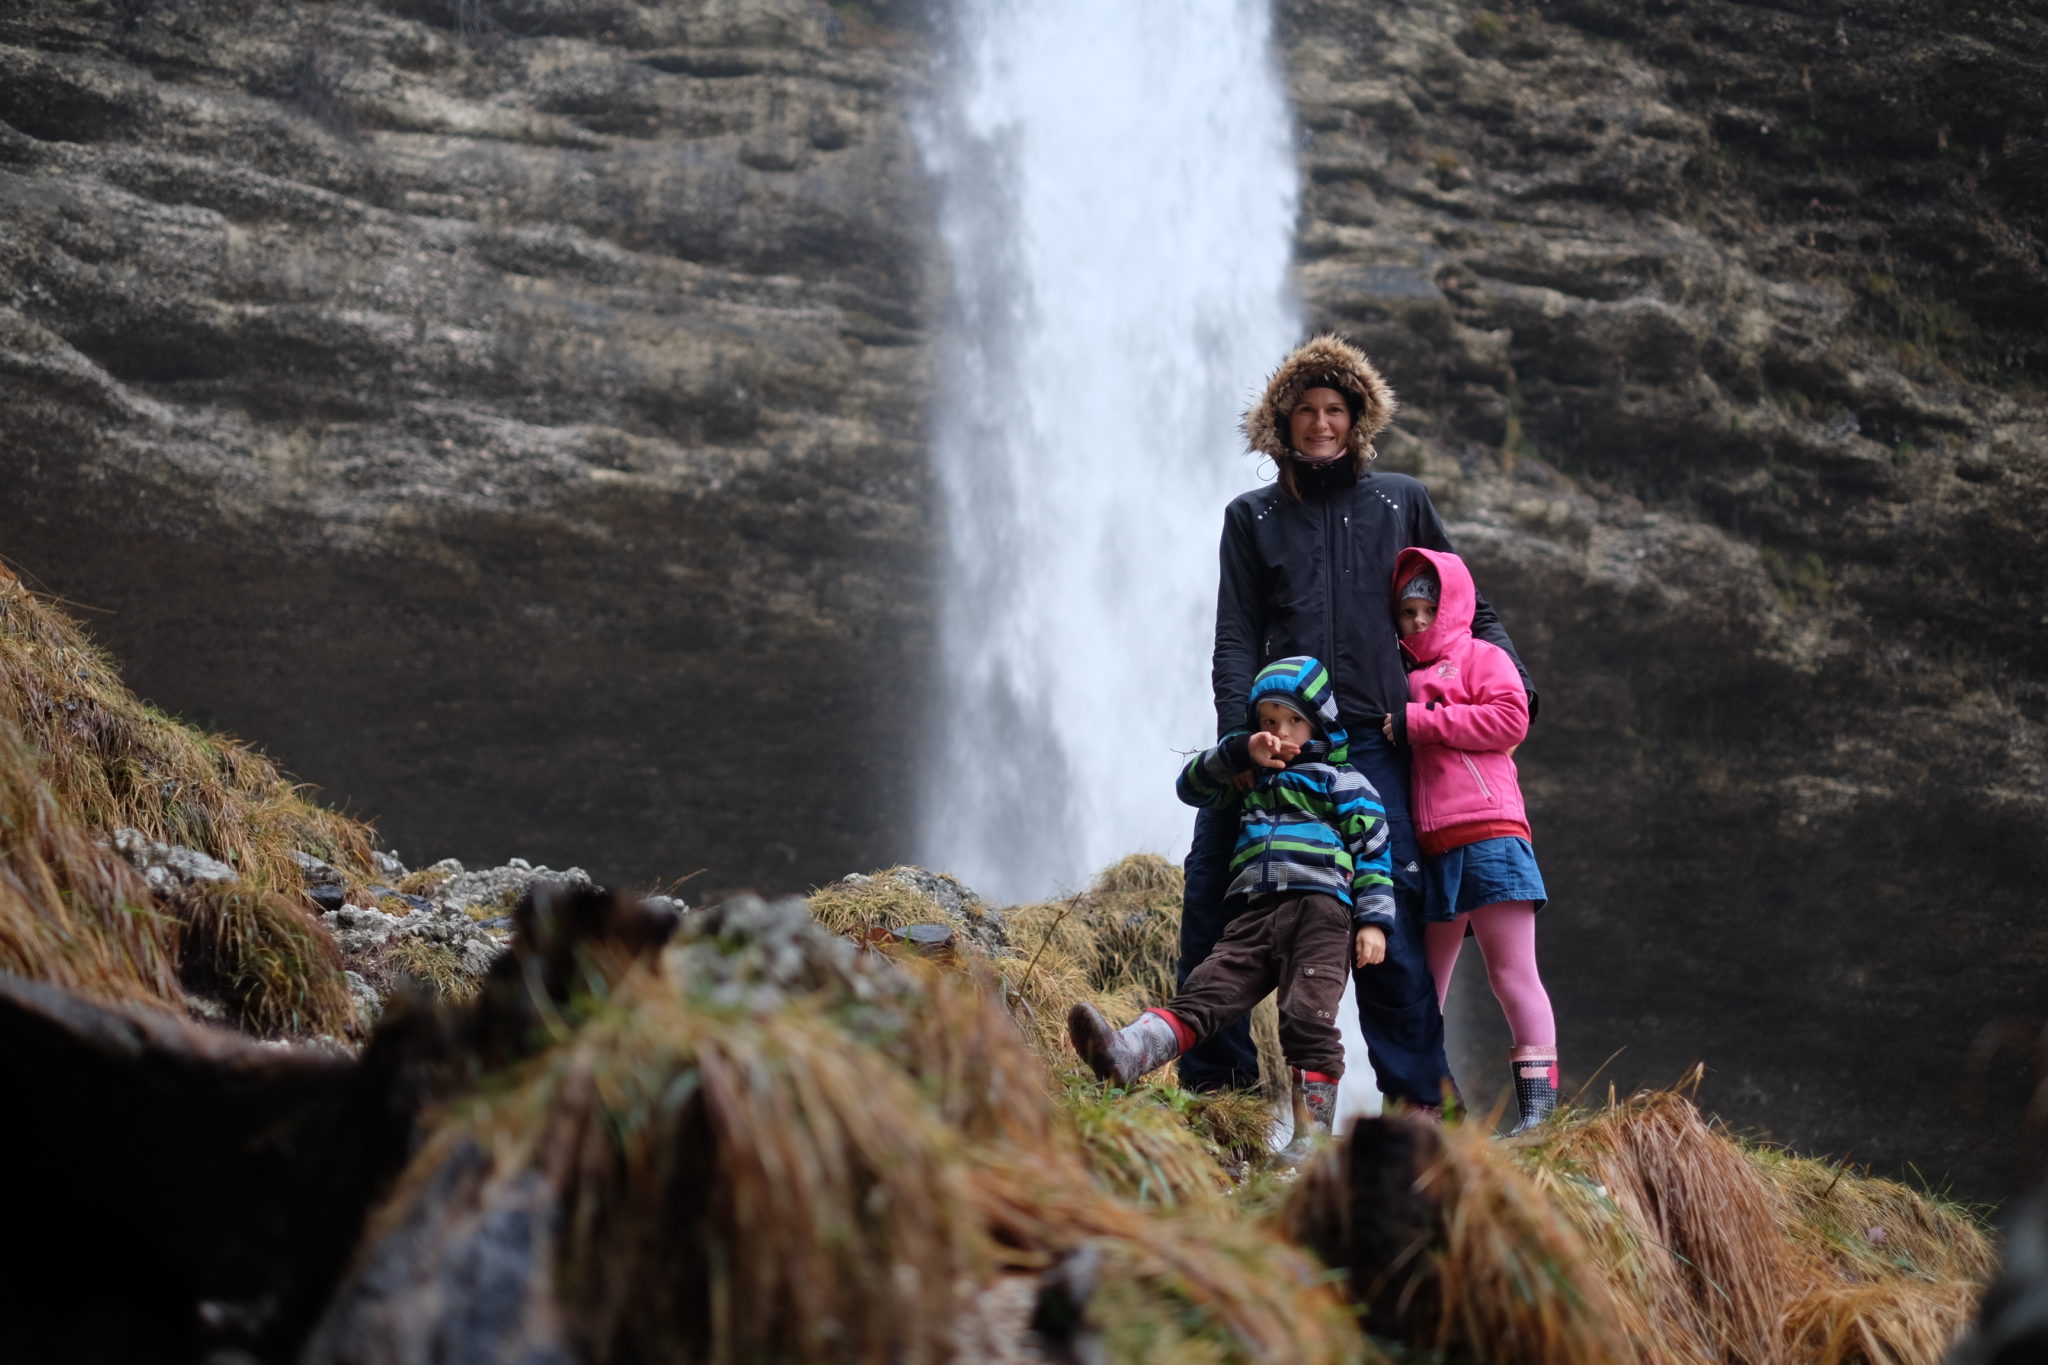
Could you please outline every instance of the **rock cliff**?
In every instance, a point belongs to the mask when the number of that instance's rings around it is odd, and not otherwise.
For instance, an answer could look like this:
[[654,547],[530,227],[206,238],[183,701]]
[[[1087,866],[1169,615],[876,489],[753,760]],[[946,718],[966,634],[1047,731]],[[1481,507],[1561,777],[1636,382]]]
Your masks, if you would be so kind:
[[[1489,11],[1471,3],[1336,3],[1283,5],[1282,40],[1304,129],[1307,198],[1298,281],[1315,321],[1353,334],[1380,358],[1407,405],[1385,459],[1425,476],[1539,679],[1543,718],[1521,758],[1552,895],[1543,944],[1573,1082],[1625,1047],[1598,1082],[1667,1082],[1698,1056],[1710,1062],[1704,1098],[1727,1118],[1797,1143],[1895,1167],[1910,1159],[1985,1195],[2017,1187],[2030,1061],[2004,1046],[2048,1019],[2048,947],[2035,906],[2048,840],[2043,721],[2048,718],[2048,602],[2035,546],[2048,506],[2048,352],[2038,321],[2048,281],[2040,165],[2047,24],[2008,5],[1958,14],[1919,3],[1646,4],[1588,0]],[[1460,993],[1461,1073],[1490,1093],[1505,1032],[1474,965]]]
[[752,0],[689,5],[488,0],[293,5],[264,0],[9,5],[0,25],[0,551],[83,608],[145,696],[258,741],[408,843],[490,861],[516,850],[642,879],[712,869],[697,885],[796,886],[888,860],[882,833],[904,823],[906,795],[885,743],[915,678],[926,629],[923,297],[928,213],[905,118],[922,62],[881,5]]

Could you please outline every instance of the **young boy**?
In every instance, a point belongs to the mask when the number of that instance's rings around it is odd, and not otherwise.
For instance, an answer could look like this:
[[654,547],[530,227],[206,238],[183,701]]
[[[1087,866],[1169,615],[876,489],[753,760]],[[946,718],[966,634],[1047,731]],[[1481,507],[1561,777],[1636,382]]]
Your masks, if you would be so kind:
[[1296,655],[1265,666],[1252,683],[1247,709],[1251,732],[1234,734],[1189,762],[1178,779],[1177,793],[1188,805],[1209,806],[1242,801],[1229,894],[1238,910],[1212,953],[1188,975],[1173,1000],[1115,1031],[1092,1005],[1078,1004],[1069,1015],[1070,1039],[1098,1077],[1124,1086],[1170,1061],[1246,1012],[1277,986],[1282,1048],[1290,1066],[1299,1069],[1313,1130],[1328,1135],[1344,1061],[1336,1015],[1350,967],[1381,962],[1394,919],[1387,825],[1377,792],[1347,761],[1347,745],[1327,670],[1314,658]]
[[1557,1034],[1551,1004],[1537,969],[1534,921],[1546,900],[1512,754],[1529,732],[1526,691],[1513,661],[1503,650],[1470,634],[1477,596],[1470,573],[1458,555],[1410,547],[1397,557],[1393,588],[1395,621],[1409,665],[1409,702],[1386,717],[1384,734],[1411,749],[1411,811],[1420,851],[1424,854],[1425,951],[1442,1006],[1467,927],[1478,941],[1493,989],[1507,1017],[1514,1042],[1509,1068],[1521,1116],[1513,1132],[1522,1133],[1547,1119],[1558,1104]]

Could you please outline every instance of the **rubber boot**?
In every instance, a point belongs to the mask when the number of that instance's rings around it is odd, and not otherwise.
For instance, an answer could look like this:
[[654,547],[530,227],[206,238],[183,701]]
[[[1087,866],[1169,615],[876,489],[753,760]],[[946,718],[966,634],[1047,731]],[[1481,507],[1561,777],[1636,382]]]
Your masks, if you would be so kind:
[[1338,1080],[1321,1077],[1310,1079],[1301,1069],[1291,1069],[1294,1131],[1289,1143],[1276,1155],[1279,1161],[1290,1166],[1301,1164],[1332,1137]]
[[1511,1053],[1511,1074],[1520,1117],[1508,1136],[1523,1134],[1543,1123],[1557,1109],[1559,1076],[1556,1047],[1552,1046],[1531,1046],[1514,1049]]
[[1158,1012],[1148,1011],[1122,1030],[1112,1030],[1100,1011],[1086,1002],[1073,1005],[1068,1018],[1069,1037],[1078,1053],[1099,1079],[1124,1087],[1180,1056],[1182,1048],[1174,1025]]

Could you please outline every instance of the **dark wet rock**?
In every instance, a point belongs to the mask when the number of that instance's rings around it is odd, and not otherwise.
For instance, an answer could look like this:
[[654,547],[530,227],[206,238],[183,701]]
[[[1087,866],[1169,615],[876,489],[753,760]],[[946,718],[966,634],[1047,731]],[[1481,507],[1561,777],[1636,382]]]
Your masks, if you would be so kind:
[[[909,117],[929,49],[890,19],[852,23],[815,0],[743,0],[711,10],[627,1],[592,22],[561,4],[469,36],[450,17],[495,9],[474,4],[78,4],[34,0],[0,11],[0,238],[9,243],[0,300],[0,544],[55,592],[110,609],[97,628],[141,693],[251,738],[406,848],[452,849],[473,863],[519,848],[558,864],[573,856],[650,885],[704,867],[706,884],[796,889],[886,858],[911,797],[896,743],[926,667],[929,545],[922,413],[932,229]],[[741,756],[722,743],[710,706],[736,648],[748,653],[753,694],[776,714],[809,716]],[[750,808],[773,799],[803,837],[763,840]]]
[[323,912],[329,912],[337,910],[347,903],[346,892],[342,886],[322,882],[311,884],[304,888],[306,896]]
[[[2016,1187],[2023,1067],[2003,1069],[1979,1104],[1960,1091],[1974,1040],[1998,1020],[2043,1017],[2048,945],[2014,937],[2048,868],[2048,633],[2036,542],[2048,508],[2048,346],[2037,319],[2048,294],[2048,204],[2031,169],[2048,105],[2048,21],[2007,6],[1960,15],[1919,0],[1861,6],[1585,3],[1479,11],[1451,0],[1282,2],[1277,27],[1305,133],[1301,289],[1313,323],[1347,332],[1380,359],[1404,405],[1382,459],[1423,478],[1542,687],[1541,717],[1519,758],[1549,892],[1543,949],[1572,1088],[1619,1049],[1600,1082],[1660,1086],[1704,1058],[1703,1100],[1739,1127],[1902,1172],[1907,1161],[1985,1199]],[[1509,1039],[1479,971],[1469,970],[1451,1000],[1454,1065],[1483,1113]],[[1876,831],[1896,831],[1910,854],[1877,856]]]

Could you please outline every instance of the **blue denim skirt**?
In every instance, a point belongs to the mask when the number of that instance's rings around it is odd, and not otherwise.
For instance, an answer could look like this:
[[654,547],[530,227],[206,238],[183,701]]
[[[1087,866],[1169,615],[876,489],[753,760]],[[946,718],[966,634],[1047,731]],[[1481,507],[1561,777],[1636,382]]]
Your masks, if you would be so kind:
[[1427,920],[1446,922],[1479,907],[1504,902],[1530,900],[1539,911],[1547,901],[1547,894],[1530,842],[1518,837],[1501,837],[1478,842],[1423,859],[1424,909]]

